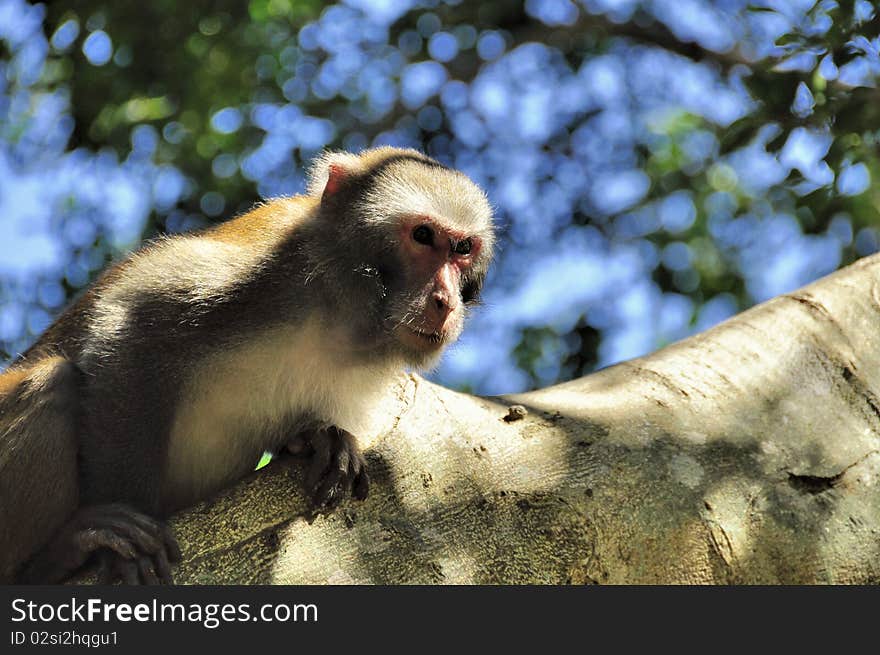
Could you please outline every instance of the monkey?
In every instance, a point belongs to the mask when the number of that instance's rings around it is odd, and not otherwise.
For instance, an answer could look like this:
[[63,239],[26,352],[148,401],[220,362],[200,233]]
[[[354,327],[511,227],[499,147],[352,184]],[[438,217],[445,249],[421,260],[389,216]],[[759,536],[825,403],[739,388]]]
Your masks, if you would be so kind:
[[492,257],[495,238],[492,208],[483,190],[467,176],[415,150],[381,147],[359,153],[329,152],[315,159],[304,194],[262,202],[249,212],[200,231],[159,237],[104,271],[0,377],[0,582],[60,583],[87,563],[99,564],[99,583],[173,583],[172,564],[180,558],[180,549],[166,521],[170,514],[219,492],[254,469],[264,451],[310,454],[303,481],[313,507],[329,511],[345,498],[366,499],[371,481],[355,435],[374,400],[401,370],[428,370],[462,331],[465,314],[478,299]]

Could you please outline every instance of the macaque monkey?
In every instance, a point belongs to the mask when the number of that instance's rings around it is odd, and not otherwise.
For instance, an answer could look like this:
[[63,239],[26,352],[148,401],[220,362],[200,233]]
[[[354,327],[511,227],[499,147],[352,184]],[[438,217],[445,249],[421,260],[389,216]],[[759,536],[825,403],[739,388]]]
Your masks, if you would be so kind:
[[413,150],[378,148],[358,154],[328,153],[313,166],[307,195],[272,200],[241,216],[201,232],[159,238],[107,270],[0,378],[0,582],[61,582],[89,560],[99,561],[101,582],[151,583],[172,581],[170,563],[180,557],[177,544],[163,520],[174,511],[212,495],[253,470],[264,451],[312,452],[304,480],[314,506],[325,511],[348,495],[364,499],[370,486],[364,458],[353,434],[372,401],[401,369],[430,367],[461,332],[466,308],[477,299],[493,250],[492,211],[483,192],[465,176]]

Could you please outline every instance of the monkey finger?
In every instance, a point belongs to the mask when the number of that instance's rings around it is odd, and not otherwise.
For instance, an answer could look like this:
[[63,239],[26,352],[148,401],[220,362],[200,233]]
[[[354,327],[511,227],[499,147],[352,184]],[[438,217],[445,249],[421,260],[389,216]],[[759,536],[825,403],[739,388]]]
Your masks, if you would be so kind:
[[173,584],[173,578],[168,556],[164,550],[160,550],[154,557],[155,570],[161,583],[169,585]]
[[327,474],[327,467],[317,460],[313,459],[310,463],[305,477],[304,484],[305,488],[309,494],[313,494]]
[[316,448],[315,453],[312,457],[306,476],[305,484],[308,489],[314,489],[321,481],[330,465],[331,455],[329,448],[325,446]]
[[128,559],[136,557],[136,549],[128,540],[109,529],[86,529],[78,532],[74,535],[73,540],[77,547],[86,552],[93,552],[105,548],[109,549],[116,553],[121,557]]
[[365,469],[363,469],[354,477],[352,489],[352,494],[354,498],[361,501],[366,499],[369,493],[370,481],[369,475]]
[[113,566],[113,561],[108,552],[101,552],[97,584],[102,585],[111,585],[115,580],[115,574]]
[[159,585],[159,580],[153,568],[153,563],[150,558],[143,556],[136,559],[140,583],[148,585]]
[[321,482],[314,494],[313,499],[313,504],[318,507],[323,507],[328,505],[331,500],[331,496],[333,492],[338,486],[343,474],[339,469],[333,468],[326,475]]
[[151,532],[136,523],[125,520],[115,521],[109,529],[113,531],[133,544],[140,552],[151,554],[162,548],[162,542],[158,532]]
[[342,502],[346,497],[341,491],[337,491],[331,498],[329,503],[325,507],[328,512],[334,511]]
[[325,513],[329,513],[335,510],[341,503],[345,496],[342,490],[339,486],[334,486],[331,491],[327,499],[324,503],[322,509]]
[[162,532],[164,540],[165,548],[157,550],[157,555],[162,554],[166,559],[172,562],[179,562],[182,558],[182,553],[178,542],[172,530],[168,527],[163,525],[163,529]]
[[340,473],[342,475],[346,474],[349,469],[350,465],[352,459],[348,451],[344,449],[340,449],[335,455],[335,460],[334,464],[336,468]]
[[116,558],[114,565],[116,573],[123,584],[136,586],[140,584],[138,565],[134,560]]
[[366,464],[365,460],[363,456],[360,452],[353,452],[351,457],[350,466],[352,475],[356,476],[360,474],[361,470],[365,468]]
[[343,461],[347,461],[351,474],[357,476],[366,465],[366,460],[361,452],[353,435],[345,431],[339,430],[341,443],[340,450],[345,451],[345,458],[339,458]]
[[[170,531],[164,523],[125,505],[119,504],[108,505],[108,511],[113,513],[109,521],[109,527],[118,528],[129,533],[132,539],[143,544],[142,548],[148,552],[153,552],[159,549],[163,540],[167,540],[167,535]],[[148,536],[144,540],[144,535]]]

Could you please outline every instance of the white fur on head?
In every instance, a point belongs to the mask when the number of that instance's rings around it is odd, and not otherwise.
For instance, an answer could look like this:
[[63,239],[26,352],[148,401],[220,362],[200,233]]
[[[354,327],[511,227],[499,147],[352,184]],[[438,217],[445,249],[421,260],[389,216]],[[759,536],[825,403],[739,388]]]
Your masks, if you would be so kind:
[[492,226],[492,209],[484,192],[464,174],[456,170],[428,167],[409,161],[401,161],[384,169],[366,195],[364,208],[371,221],[378,223],[397,221],[406,216],[428,216],[441,221],[444,225],[481,238],[485,247],[491,248],[494,238]]
[[420,157],[425,156],[413,149],[405,149],[383,146],[365,150],[358,154],[341,151],[329,151],[324,153],[311,164],[308,175],[309,180],[307,190],[308,194],[314,196],[322,196],[328,181],[331,167],[337,167],[353,174],[361,174],[378,165],[391,157],[398,155],[410,155]]
[[[363,209],[368,219],[374,223],[392,222],[409,215],[423,215],[435,217],[450,226],[481,237],[485,246],[491,249],[494,238],[492,226],[492,209],[484,192],[464,174],[451,169],[426,167],[412,161],[394,162],[383,170],[364,200]],[[345,152],[327,152],[315,161],[310,169],[308,195],[322,196],[327,185],[333,168],[355,175],[366,173],[392,158],[403,155],[431,162],[426,156],[416,150],[387,147],[367,149],[356,155]]]

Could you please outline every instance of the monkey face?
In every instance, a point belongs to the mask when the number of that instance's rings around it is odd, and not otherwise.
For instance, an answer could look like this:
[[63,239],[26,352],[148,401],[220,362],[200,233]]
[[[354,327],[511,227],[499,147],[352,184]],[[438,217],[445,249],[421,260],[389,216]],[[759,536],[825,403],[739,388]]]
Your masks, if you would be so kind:
[[462,332],[467,304],[475,301],[483,275],[484,264],[483,241],[480,236],[467,233],[431,216],[417,215],[401,220],[397,234],[398,252],[404,274],[402,282],[409,291],[402,294],[400,302],[392,302],[389,331],[410,364],[419,367],[430,365],[439,356],[445,346],[456,340]]
[[333,235],[323,241],[332,246],[325,259],[340,262],[333,270],[354,272],[353,279],[335,287],[351,289],[356,301],[346,305],[354,340],[379,357],[389,354],[400,355],[409,366],[427,368],[435,362],[445,346],[456,340],[462,331],[466,306],[476,301],[493,250],[494,234],[491,208],[482,190],[462,173],[446,167],[415,151],[380,148],[356,155],[330,153],[321,160],[312,175],[311,192],[321,196],[322,215]]

